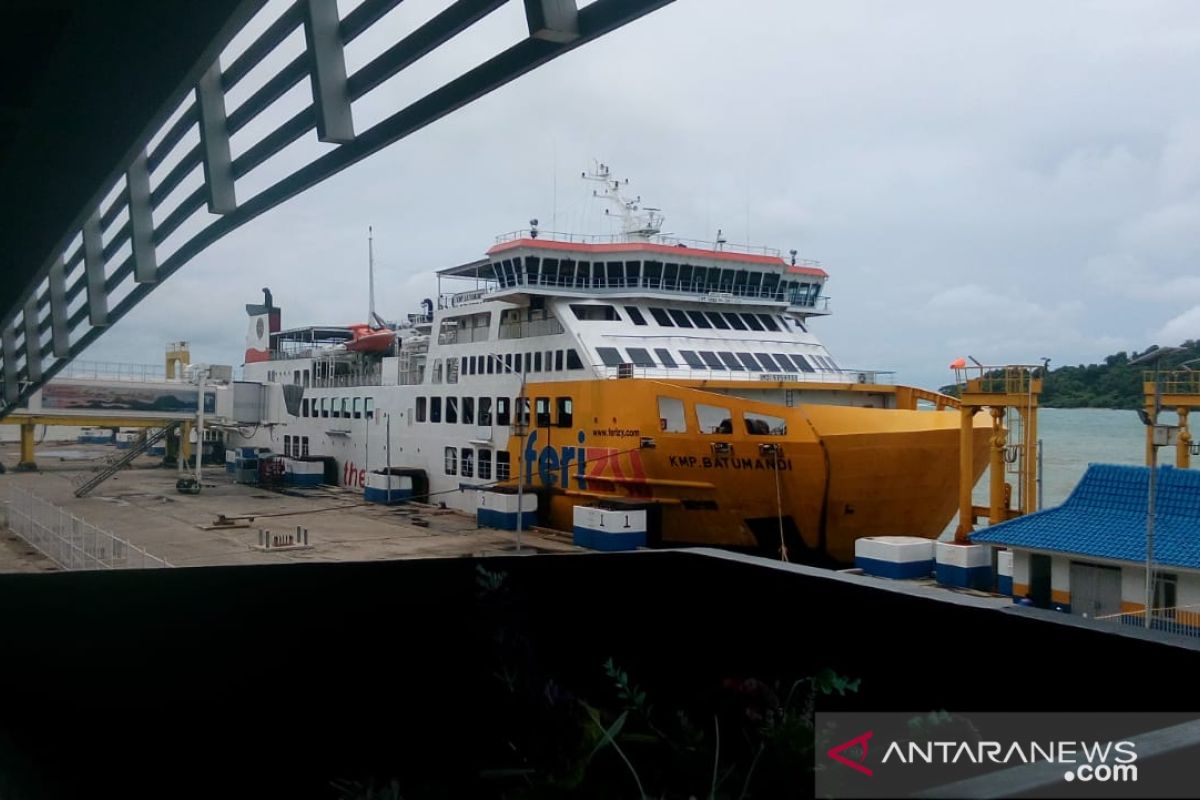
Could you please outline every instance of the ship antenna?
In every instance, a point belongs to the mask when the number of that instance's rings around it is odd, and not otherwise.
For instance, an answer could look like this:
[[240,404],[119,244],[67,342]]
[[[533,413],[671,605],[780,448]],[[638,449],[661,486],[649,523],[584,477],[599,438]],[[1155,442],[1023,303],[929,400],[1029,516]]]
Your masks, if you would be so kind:
[[369,323],[374,320],[376,316],[375,309],[374,277],[373,274],[373,226],[369,226],[368,230],[369,280],[369,313],[368,317]]
[[[610,167],[597,161],[592,173],[582,173],[581,177],[601,184],[603,188],[592,191],[594,196],[607,201],[616,208],[616,212],[622,220],[622,233],[627,237],[634,240],[647,241],[660,234],[665,218],[660,208],[642,207],[640,195],[631,200],[622,195],[622,187],[628,186],[628,179],[620,180],[612,178]],[[606,215],[610,213],[609,209],[605,209]]]

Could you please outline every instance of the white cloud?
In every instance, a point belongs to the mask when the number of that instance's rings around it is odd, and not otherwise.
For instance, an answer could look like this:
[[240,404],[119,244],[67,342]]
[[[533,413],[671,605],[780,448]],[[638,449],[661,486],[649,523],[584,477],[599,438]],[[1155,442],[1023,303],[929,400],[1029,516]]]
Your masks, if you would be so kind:
[[1166,345],[1177,345],[1185,341],[1200,339],[1200,305],[1197,305],[1178,315],[1169,320],[1157,333],[1157,342]]

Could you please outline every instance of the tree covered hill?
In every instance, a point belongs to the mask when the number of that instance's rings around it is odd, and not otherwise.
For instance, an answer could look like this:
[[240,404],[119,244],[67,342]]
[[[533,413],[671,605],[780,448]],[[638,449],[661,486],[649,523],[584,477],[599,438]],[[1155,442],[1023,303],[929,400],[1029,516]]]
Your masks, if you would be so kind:
[[[1104,363],[1051,368],[1046,377],[1040,403],[1042,407],[1071,408],[1087,407],[1131,409],[1141,406],[1143,399],[1142,375],[1152,364],[1131,366],[1129,362],[1141,354],[1121,352],[1105,357]],[[1181,345],[1182,351],[1162,356],[1161,365],[1162,370],[1179,369],[1180,365],[1192,359],[1200,359],[1200,341],[1188,340]],[[942,387],[943,392],[957,396],[957,386]],[[1200,372],[1200,362],[1188,366]]]

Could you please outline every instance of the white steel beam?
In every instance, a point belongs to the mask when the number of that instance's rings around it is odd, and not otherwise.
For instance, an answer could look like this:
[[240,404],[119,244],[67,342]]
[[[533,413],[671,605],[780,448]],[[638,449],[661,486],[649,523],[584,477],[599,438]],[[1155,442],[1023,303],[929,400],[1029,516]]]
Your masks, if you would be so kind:
[[343,45],[340,35],[338,12],[336,0],[306,0],[305,9],[304,28],[310,63],[310,72],[318,138],[321,142],[346,143],[354,140],[354,133],[351,106],[347,88],[347,78]]
[[108,325],[108,310],[107,293],[105,287],[105,274],[99,210],[95,209],[84,223],[82,231],[87,297],[90,325],[95,326]]
[[236,210],[236,199],[226,115],[225,97],[221,85],[221,72],[219,62],[215,62],[201,78],[196,87],[196,101],[199,113],[199,130],[203,154],[202,159],[209,212],[216,214],[227,214]]

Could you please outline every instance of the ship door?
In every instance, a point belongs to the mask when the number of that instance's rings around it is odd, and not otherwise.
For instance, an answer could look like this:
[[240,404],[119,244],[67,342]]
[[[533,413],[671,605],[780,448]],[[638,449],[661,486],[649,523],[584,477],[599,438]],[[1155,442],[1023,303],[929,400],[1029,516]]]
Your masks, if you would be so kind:
[[1051,603],[1051,556],[1035,553],[1030,555],[1030,597],[1035,607],[1049,608]]
[[1092,618],[1121,612],[1121,573],[1120,568],[1072,562],[1070,566],[1070,585],[1071,613]]

